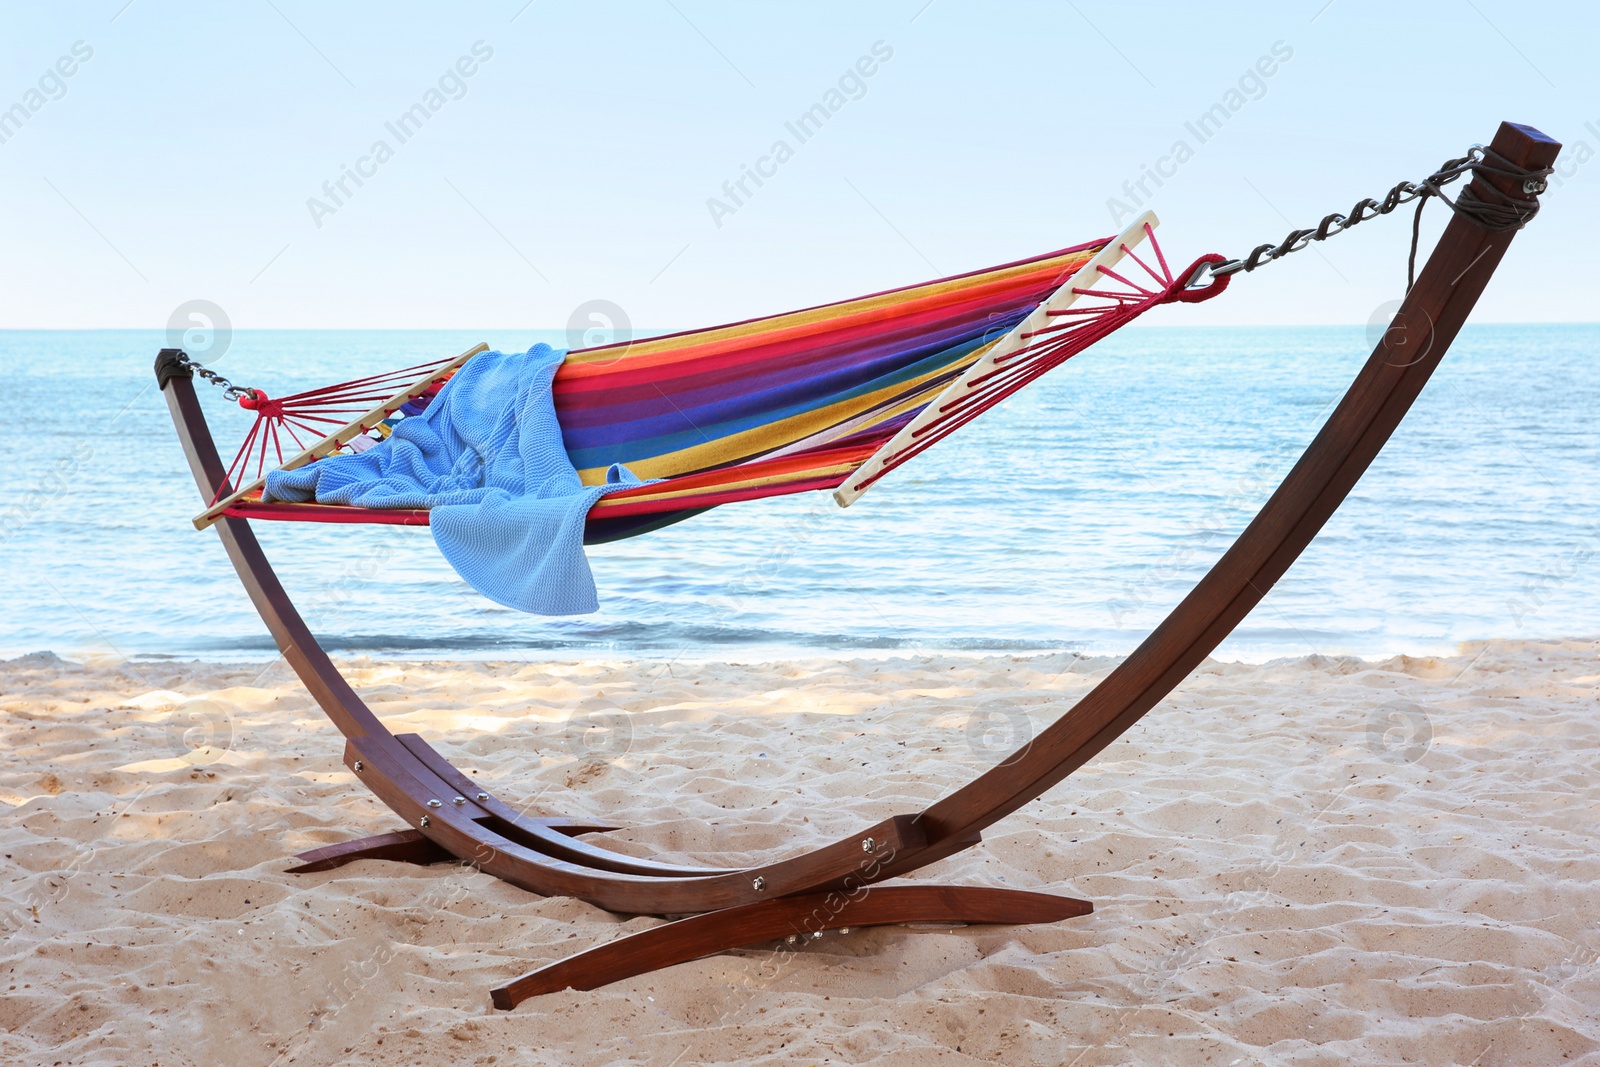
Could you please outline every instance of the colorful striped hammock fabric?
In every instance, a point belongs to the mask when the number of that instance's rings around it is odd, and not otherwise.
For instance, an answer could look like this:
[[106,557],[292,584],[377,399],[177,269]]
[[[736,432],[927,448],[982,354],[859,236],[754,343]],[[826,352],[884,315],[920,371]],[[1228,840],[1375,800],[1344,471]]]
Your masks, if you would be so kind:
[[[598,484],[611,464],[622,463],[643,479],[664,479],[599,500],[588,516],[585,542],[598,543],[648,532],[724,503],[839,486],[988,351],[1116,239],[1106,239],[975,272],[823,306],[723,326],[570,352],[554,380],[554,401],[566,449],[585,484]],[[1101,328],[1076,343],[1089,319],[1067,319],[1044,330],[1035,347],[1059,349],[1052,366],[1158,302],[1194,298],[1183,293],[1185,279],[1134,256],[1156,282],[1141,285],[1107,269],[1083,291],[1100,298],[1098,309],[1061,314],[1101,315]],[[426,511],[378,510],[309,503],[263,503],[255,493],[228,506],[223,514],[265,519],[426,524]],[[1017,370],[1015,383],[983,408],[1032,380]]]

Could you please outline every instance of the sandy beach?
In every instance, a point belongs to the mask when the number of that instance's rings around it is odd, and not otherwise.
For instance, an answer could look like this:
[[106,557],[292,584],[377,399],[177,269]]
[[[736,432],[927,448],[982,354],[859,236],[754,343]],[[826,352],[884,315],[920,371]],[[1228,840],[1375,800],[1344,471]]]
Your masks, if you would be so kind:
[[[1053,890],[1094,900],[1095,915],[1034,928],[879,929],[828,936],[791,954],[760,945],[584,993],[565,992],[495,1012],[486,990],[538,964],[660,921],[527,894],[464,868],[363,862],[328,874],[286,875],[290,853],[400,826],[339,762],[342,742],[283,664],[70,662],[42,653],[0,664],[5,937],[0,1059],[17,1064],[795,1064],[1600,1064],[1600,726],[1600,641],[1474,643],[1450,658],[1292,659],[1261,665],[1208,662],[1138,726],[1060,787],[990,830],[982,846],[919,873],[918,879]],[[762,663],[409,663],[345,660],[346,673],[394,730],[416,730],[515,804],[619,824],[613,844],[684,861],[737,862],[824,841],[936,799],[1049,722],[1115,664],[1063,654]]]

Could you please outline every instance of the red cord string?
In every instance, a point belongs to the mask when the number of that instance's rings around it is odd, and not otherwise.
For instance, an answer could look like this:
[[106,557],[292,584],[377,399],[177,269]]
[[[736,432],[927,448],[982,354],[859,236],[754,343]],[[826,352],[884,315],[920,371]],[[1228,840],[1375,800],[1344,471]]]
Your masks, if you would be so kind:
[[[280,430],[286,431],[302,453],[308,446],[298,431],[303,431],[317,441],[325,439],[328,433],[371,411],[374,405],[390,400],[396,392],[427,372],[437,370],[451,361],[438,360],[274,398],[255,392],[242,399],[241,406],[254,411],[257,416],[228,469],[225,486],[236,486],[246,479],[253,462],[255,479],[265,474],[269,448],[282,466],[284,459]],[[420,395],[432,397],[446,379],[431,383]],[[380,419],[393,413],[400,404],[381,412]],[[227,495],[219,490],[212,503]]]
[[1109,277],[1133,289],[1141,296],[1147,296],[1152,295],[1152,291],[1148,290],[1126,278],[1114,270],[1108,267],[1100,267],[1099,272],[1102,276]]
[[437,360],[371,376],[333,384],[290,395],[286,400],[302,400],[338,391],[345,391],[354,388],[375,388],[378,382],[392,382],[396,383],[417,377],[420,373],[435,369],[451,361]]
[[968,381],[968,390],[939,406],[936,418],[913,431],[909,443],[888,457],[877,471],[852,486],[859,491],[955,432],[985,412],[1157,304],[1176,301],[1195,302],[1215,296],[1226,287],[1226,276],[1201,289],[1187,290],[1187,282],[1201,262],[1216,261],[1217,257],[1202,257],[1179,279],[1175,277],[1151,227],[1145,227],[1159,270],[1124,246],[1122,251],[1160,286],[1152,291],[1111,269],[1099,268],[1099,274],[1134,291],[1123,292],[1102,288],[1071,289],[1072,293],[1109,301],[1097,307],[1047,310],[1046,316],[1073,316],[1072,319],[1019,334],[1028,343],[994,360],[994,368]]

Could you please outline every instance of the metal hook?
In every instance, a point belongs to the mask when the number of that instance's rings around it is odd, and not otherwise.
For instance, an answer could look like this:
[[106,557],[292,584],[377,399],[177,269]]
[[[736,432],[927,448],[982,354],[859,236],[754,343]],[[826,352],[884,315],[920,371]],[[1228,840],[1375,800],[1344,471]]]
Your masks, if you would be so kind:
[[1245,264],[1243,260],[1231,259],[1221,263],[1215,263],[1208,261],[1199,264],[1184,283],[1184,289],[1200,288],[1204,285],[1215,284],[1214,279],[1234,273],[1244,268]]

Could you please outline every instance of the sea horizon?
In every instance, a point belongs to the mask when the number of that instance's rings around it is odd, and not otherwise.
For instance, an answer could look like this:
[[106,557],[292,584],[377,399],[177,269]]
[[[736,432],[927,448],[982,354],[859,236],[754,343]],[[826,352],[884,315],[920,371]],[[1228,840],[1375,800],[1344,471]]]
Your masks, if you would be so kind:
[[[454,575],[424,529],[255,523],[280,575],[330,652],[395,659],[726,658],[730,660],[930,654],[1126,654],[1220,554],[1293,461],[1369,352],[1373,330],[1348,326],[1133,327],[1102,343],[885,482],[847,512],[822,493],[726,506],[651,535],[588,550],[602,602],[595,615],[550,619],[518,614],[481,598]],[[1600,541],[1594,482],[1600,439],[1588,415],[1600,401],[1600,326],[1585,323],[1469,324],[1398,434],[1321,537],[1217,655],[1251,662],[1303,655],[1447,654],[1462,641],[1600,635],[1600,598],[1586,595],[1582,564]],[[0,337],[19,415],[0,430],[0,440],[26,473],[7,513],[7,576],[16,607],[0,625],[0,658],[48,650],[55,654],[249,661],[277,654],[213,537],[189,526],[200,503],[150,372],[161,330],[7,330]],[[441,355],[489,330],[237,330],[213,370],[274,394]],[[220,446],[229,454],[249,422],[214,389],[197,382]],[[522,331],[518,341],[562,343],[562,331]],[[64,550],[76,565],[58,573],[49,564]]]

